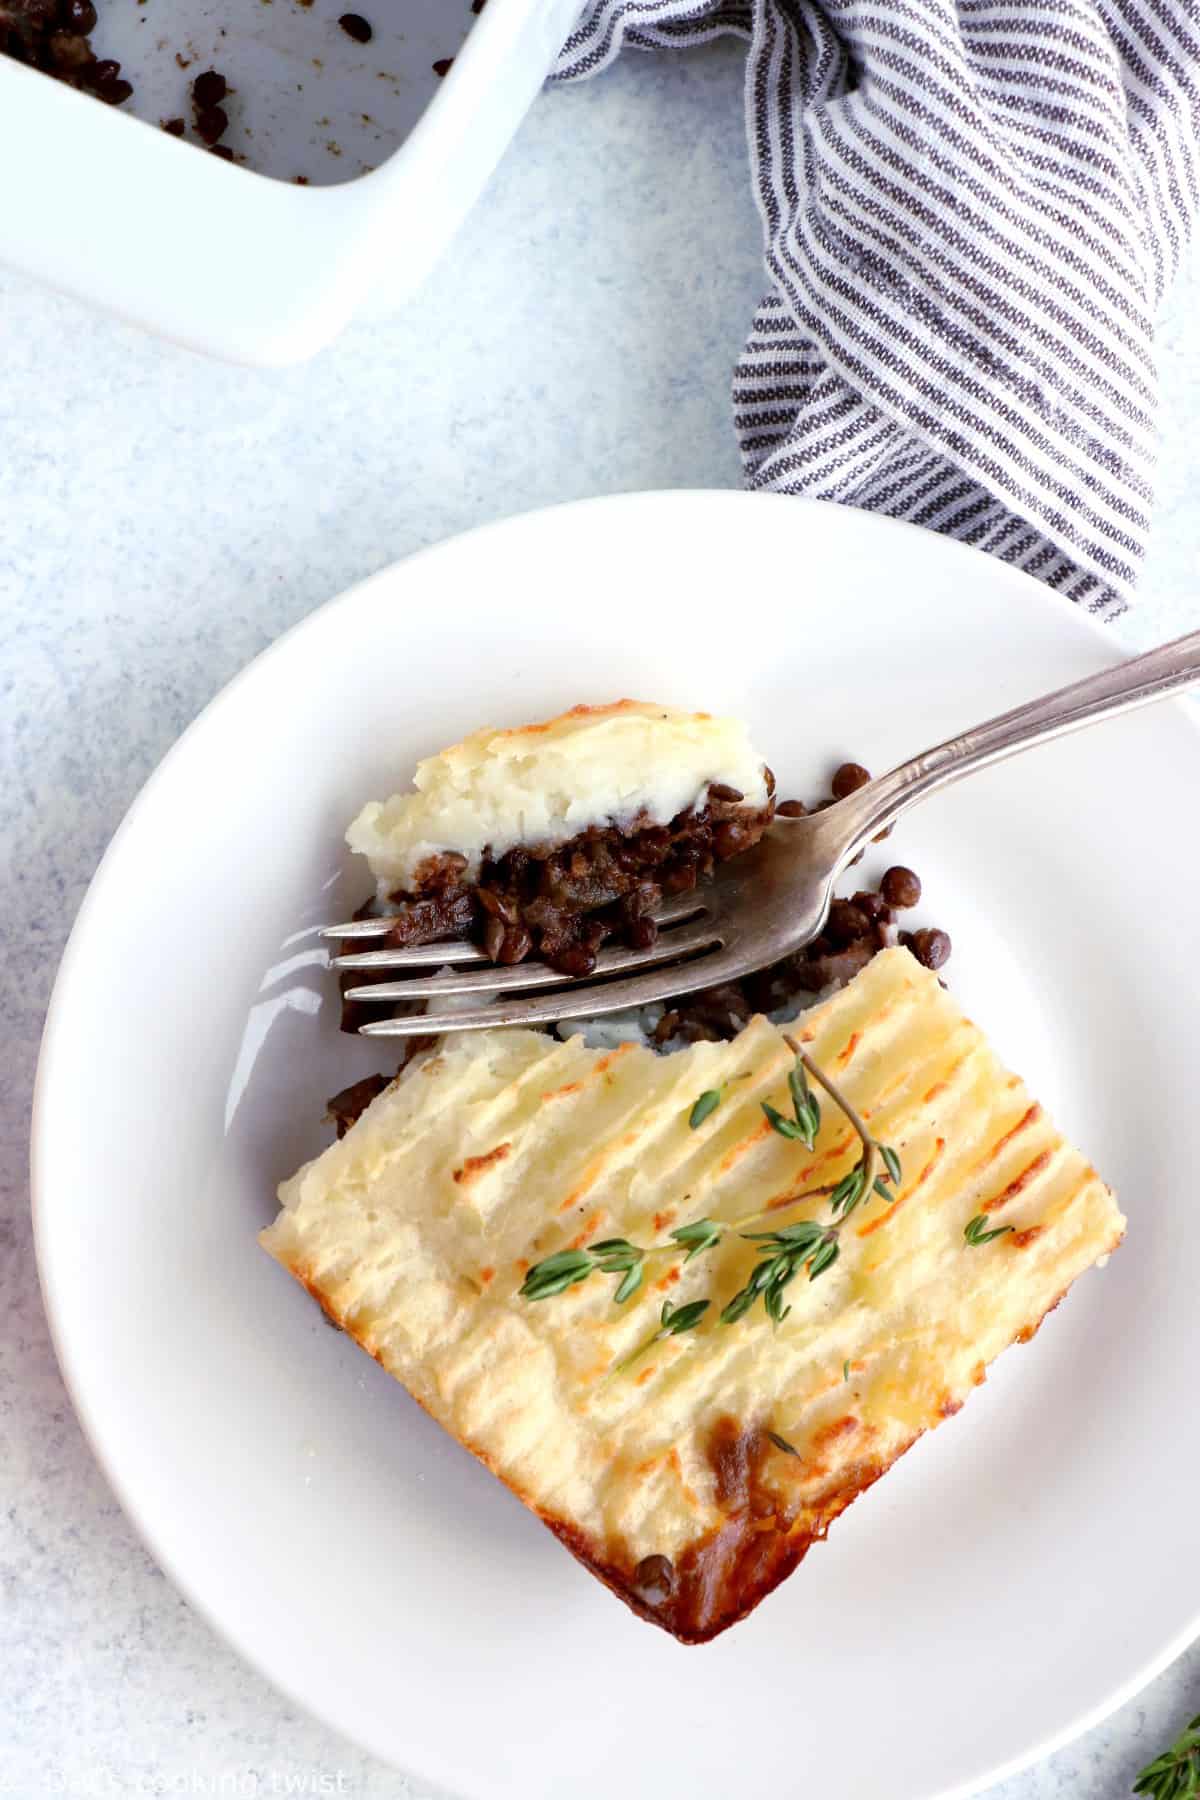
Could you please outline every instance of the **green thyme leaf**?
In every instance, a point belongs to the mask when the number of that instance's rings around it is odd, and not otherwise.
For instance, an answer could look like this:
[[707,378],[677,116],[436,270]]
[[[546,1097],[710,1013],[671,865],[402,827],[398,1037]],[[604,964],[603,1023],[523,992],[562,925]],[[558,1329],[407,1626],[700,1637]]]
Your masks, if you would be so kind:
[[792,1100],[795,1119],[801,1137],[809,1149],[813,1148],[820,1121],[820,1104],[810,1090],[803,1064],[798,1057],[787,1077]]
[[802,1062],[797,1057],[788,1075],[788,1083],[797,1117],[806,1106],[811,1096],[807,1075]]
[[[780,1226],[773,1234],[777,1244],[815,1244],[823,1231],[815,1219],[798,1219],[793,1226]],[[746,1236],[751,1237],[747,1230]]]
[[721,1240],[723,1228],[711,1219],[704,1218],[670,1231],[669,1238],[688,1249],[685,1266],[693,1257],[717,1246]]
[[973,1217],[964,1228],[964,1238],[967,1244],[973,1246],[981,1246],[1011,1231],[1013,1227],[1009,1225],[988,1229],[988,1223],[986,1214],[978,1214]]
[[589,1252],[585,1250],[568,1249],[551,1255],[537,1264],[529,1271],[526,1281],[538,1275],[549,1277],[571,1270],[585,1271],[591,1268],[591,1257]]
[[791,1311],[790,1305],[784,1307],[783,1300],[783,1283],[773,1283],[766,1291],[764,1301],[767,1314],[776,1325],[781,1324]]
[[534,1265],[525,1276],[520,1292],[525,1299],[538,1300],[553,1297],[586,1278],[592,1272],[593,1264],[590,1254],[586,1251],[566,1250],[555,1254]]
[[631,1269],[641,1262],[644,1253],[625,1239],[611,1239],[592,1244],[588,1248],[599,1270],[604,1273],[617,1273]]
[[702,1124],[720,1104],[722,1096],[720,1089],[710,1089],[701,1093],[692,1106],[689,1116],[689,1127],[694,1130]]
[[800,1126],[793,1120],[789,1120],[768,1102],[762,1101],[761,1107],[773,1130],[783,1137],[793,1140],[801,1139],[804,1135]]
[[1132,1790],[1134,1795],[1149,1796],[1151,1800],[1196,1800],[1200,1793],[1200,1714],[1190,1723],[1170,1747],[1142,1770]]
[[800,1452],[790,1443],[780,1435],[769,1429],[765,1429],[764,1434],[775,1447],[782,1452],[791,1456],[799,1458]]
[[738,1322],[752,1307],[757,1296],[755,1291],[747,1286],[737,1293],[720,1313],[720,1322],[725,1325],[731,1325]]
[[808,1265],[810,1281],[814,1280],[837,1260],[839,1253],[839,1247],[836,1240],[826,1240],[813,1254]]
[[768,1258],[755,1266],[746,1285],[750,1293],[755,1297],[766,1289],[773,1279],[780,1258]]
[[614,1302],[618,1305],[624,1304],[639,1288],[643,1280],[644,1262],[640,1259],[627,1270],[618,1286],[614,1295]]
[[861,1161],[837,1183],[830,1197],[830,1207],[836,1218],[839,1214],[848,1215],[857,1206],[864,1192],[867,1170]]
[[902,1167],[898,1154],[891,1145],[877,1144],[877,1148],[887,1170],[887,1177],[893,1185],[898,1187],[902,1180]]
[[884,1177],[879,1177],[873,1183],[873,1191],[889,1202],[895,1199],[895,1197],[888,1186]]
[[843,1364],[843,1381],[848,1384],[850,1377],[850,1362],[848,1358]]
[[661,1317],[661,1335],[676,1335],[690,1331],[697,1326],[710,1304],[709,1299],[700,1299],[672,1309],[669,1302],[665,1302]]

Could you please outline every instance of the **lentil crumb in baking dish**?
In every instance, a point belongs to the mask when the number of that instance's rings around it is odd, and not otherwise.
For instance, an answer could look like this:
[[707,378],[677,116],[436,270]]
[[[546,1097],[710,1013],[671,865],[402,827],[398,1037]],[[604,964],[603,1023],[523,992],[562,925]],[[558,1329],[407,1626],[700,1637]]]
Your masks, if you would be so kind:
[[92,0],[0,0],[0,52],[84,91],[109,104],[118,105],[130,98],[134,91],[131,83],[122,76],[120,62],[96,57],[89,39],[99,20]]
[[405,0],[405,6],[349,12],[291,4],[240,6],[226,0],[172,0],[166,7],[110,0],[0,0],[0,76],[6,57],[123,111],[205,153],[284,182],[305,186],[344,183],[381,165],[407,138],[441,86],[440,74],[454,60],[475,20],[469,0]]

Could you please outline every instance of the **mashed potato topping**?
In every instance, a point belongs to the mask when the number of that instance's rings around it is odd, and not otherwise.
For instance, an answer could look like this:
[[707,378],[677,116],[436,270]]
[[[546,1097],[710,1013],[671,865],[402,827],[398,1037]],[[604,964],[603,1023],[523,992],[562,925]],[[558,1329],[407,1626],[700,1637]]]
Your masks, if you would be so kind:
[[416,891],[423,863],[448,852],[465,858],[465,879],[474,879],[485,850],[494,860],[517,846],[563,843],[590,827],[663,825],[688,808],[703,806],[712,783],[742,794],[748,807],[761,808],[769,801],[764,765],[741,721],[624,699],[607,707],[578,706],[549,721],[506,730],[486,727],[418,765],[412,791],[366,804],[346,833],[350,848],[366,856],[383,897],[395,890]]
[[[922,1434],[956,1413],[1002,1349],[1031,1337],[1074,1280],[1118,1245],[1125,1224],[1110,1191],[930,972],[901,948],[882,951],[843,991],[802,1017],[794,1029],[903,1167],[893,1194],[869,1197],[840,1230],[840,1256],[825,1275],[789,1286],[790,1314],[776,1326],[759,1306],[728,1328],[716,1316],[747,1278],[757,1247],[732,1229],[709,1254],[664,1256],[632,1300],[616,1306],[613,1279],[594,1277],[549,1300],[529,1301],[519,1291],[529,1267],[557,1251],[619,1236],[639,1245],[661,1243],[671,1228],[705,1218],[721,1223],[764,1212],[781,1223],[828,1218],[828,1188],[854,1165],[859,1145],[833,1102],[826,1103],[814,1150],[769,1128],[761,1103],[787,1109],[791,1053],[780,1031],[760,1015],[728,1043],[699,1043],[666,1057],[631,1042],[605,1051],[519,1029],[450,1037],[384,1089],[342,1139],[280,1187],[281,1212],[261,1240],[329,1314],[519,1495],[596,1574],[640,1612],[685,1641],[705,1641],[744,1615],[793,1569],[833,1520]],[[654,1330],[665,1297],[677,1303],[711,1298],[700,1329],[660,1341],[625,1374],[614,1367]],[[973,1247],[963,1231],[979,1215],[1005,1234]],[[692,1106],[708,1090],[723,1097],[693,1128]]]

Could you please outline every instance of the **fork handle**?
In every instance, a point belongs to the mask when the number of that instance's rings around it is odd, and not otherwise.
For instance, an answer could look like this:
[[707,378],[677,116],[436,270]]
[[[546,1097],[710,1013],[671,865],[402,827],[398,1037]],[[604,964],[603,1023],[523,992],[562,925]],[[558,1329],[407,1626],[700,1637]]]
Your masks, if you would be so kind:
[[1180,692],[1200,682],[1200,632],[1193,632],[1168,644],[1020,706],[919,754],[856,791],[830,813],[839,818],[847,840],[846,860],[869,839],[914,804],[965,775],[1057,737]]

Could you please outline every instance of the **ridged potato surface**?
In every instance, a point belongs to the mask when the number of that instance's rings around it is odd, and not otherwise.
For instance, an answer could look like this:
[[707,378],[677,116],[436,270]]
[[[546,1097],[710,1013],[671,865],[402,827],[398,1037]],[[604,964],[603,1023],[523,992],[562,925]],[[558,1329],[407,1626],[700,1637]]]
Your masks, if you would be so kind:
[[[646,1246],[689,1220],[767,1214],[767,1224],[830,1216],[827,1195],[792,1204],[800,1190],[831,1185],[858,1160],[859,1142],[828,1100],[814,1152],[770,1129],[761,1101],[787,1112],[791,1054],[778,1028],[758,1016],[731,1043],[700,1043],[665,1057],[633,1043],[605,1052],[522,1029],[459,1035],[404,1071],[343,1138],[280,1187],[281,1212],[261,1241],[341,1325],[635,1609],[689,1643],[707,1640],[746,1614],[796,1565],[833,1519],[922,1434],[955,1413],[1001,1349],[1029,1338],[1078,1275],[1118,1245],[1125,1224],[1107,1187],[930,972],[902,948],[881,952],[843,991],[802,1017],[794,1031],[904,1166],[894,1200],[871,1197],[842,1227],[839,1260],[813,1282],[800,1277],[786,1290],[792,1313],[776,1327],[759,1306],[732,1327],[718,1324],[719,1309],[747,1280],[756,1247],[733,1233],[684,1268],[683,1253],[650,1261],[642,1290],[617,1308],[614,1277],[599,1276],[539,1303],[519,1297],[526,1270],[554,1251],[617,1235]],[[623,1373],[613,1367],[655,1329],[664,1297],[678,1303],[707,1295],[714,1301],[698,1330],[664,1339]],[[964,1225],[978,1213],[1013,1230],[978,1248],[964,1243]],[[695,1099],[720,1088],[723,1101],[695,1130],[688,1122]]]
[[464,857],[467,879],[474,879],[485,854],[495,859],[516,846],[535,847],[565,842],[590,828],[667,825],[676,815],[704,803],[712,782],[738,791],[751,811],[768,805],[765,768],[744,724],[735,719],[626,699],[603,706],[578,705],[552,719],[511,729],[485,728],[418,764],[412,789],[366,805],[348,828],[347,844],[367,857],[383,900],[392,888],[414,886],[427,859],[448,851]]

